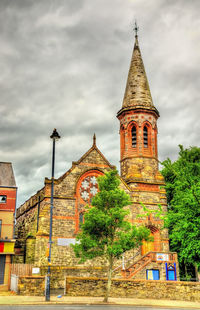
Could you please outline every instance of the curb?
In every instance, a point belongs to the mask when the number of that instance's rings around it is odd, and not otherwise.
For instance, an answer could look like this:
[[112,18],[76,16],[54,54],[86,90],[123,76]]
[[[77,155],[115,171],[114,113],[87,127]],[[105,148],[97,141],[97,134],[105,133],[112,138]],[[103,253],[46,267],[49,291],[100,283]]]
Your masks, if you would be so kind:
[[[80,298],[74,297],[74,298],[70,296],[69,300],[65,300],[66,296],[62,299],[56,300],[56,297],[50,297],[54,300],[47,301],[43,300],[33,300],[38,298],[33,296],[12,296],[14,295],[8,296],[9,295],[4,296],[0,295],[0,305],[62,305],[100,305],[133,306],[141,306],[158,308],[169,308],[173,309],[178,308],[182,308],[200,309],[200,303],[198,302],[181,301],[175,300],[165,300],[141,299],[118,298],[112,299],[107,303],[104,302],[91,297],[87,298],[83,297],[78,297]],[[39,297],[42,298],[44,297]]]

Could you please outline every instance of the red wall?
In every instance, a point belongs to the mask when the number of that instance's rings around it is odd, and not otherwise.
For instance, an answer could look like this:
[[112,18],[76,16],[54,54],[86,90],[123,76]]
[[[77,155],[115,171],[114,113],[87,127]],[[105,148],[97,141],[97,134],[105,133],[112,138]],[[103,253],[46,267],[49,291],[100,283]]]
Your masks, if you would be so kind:
[[16,198],[16,188],[1,188],[0,186],[0,195],[6,195],[7,197],[7,199],[6,203],[0,203],[0,210],[6,210],[10,211],[15,212]]

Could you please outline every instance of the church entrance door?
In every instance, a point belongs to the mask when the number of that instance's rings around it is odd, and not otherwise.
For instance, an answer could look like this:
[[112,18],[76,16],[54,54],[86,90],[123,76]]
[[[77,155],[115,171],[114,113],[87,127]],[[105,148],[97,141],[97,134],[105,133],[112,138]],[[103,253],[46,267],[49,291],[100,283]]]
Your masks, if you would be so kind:
[[[149,252],[154,251],[154,241],[147,241],[143,240],[142,246],[141,248],[141,252],[142,256]],[[153,233],[152,233],[149,235],[153,237]]]

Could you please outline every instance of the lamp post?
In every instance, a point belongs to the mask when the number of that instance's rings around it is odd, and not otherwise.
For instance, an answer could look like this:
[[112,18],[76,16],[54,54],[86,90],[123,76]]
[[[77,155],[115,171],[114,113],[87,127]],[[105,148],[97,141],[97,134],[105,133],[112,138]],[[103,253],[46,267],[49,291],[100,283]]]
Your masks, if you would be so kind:
[[51,260],[51,255],[52,237],[52,225],[53,207],[53,203],[54,185],[54,175],[55,157],[55,141],[59,139],[60,139],[60,135],[58,133],[56,129],[54,129],[52,134],[50,137],[53,141],[52,163],[52,168],[51,187],[51,192],[50,211],[50,218],[49,237],[49,242],[48,246],[49,250],[48,257],[48,264],[47,279],[46,284],[45,297],[46,301],[50,301],[50,276],[51,268],[50,270]]

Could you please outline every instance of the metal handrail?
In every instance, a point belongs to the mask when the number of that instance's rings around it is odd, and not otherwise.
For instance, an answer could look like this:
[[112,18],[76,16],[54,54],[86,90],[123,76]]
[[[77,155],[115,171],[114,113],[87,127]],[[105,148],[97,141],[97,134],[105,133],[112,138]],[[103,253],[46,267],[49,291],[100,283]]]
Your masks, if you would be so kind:
[[126,264],[131,260],[138,256],[141,252],[140,249],[139,249],[134,256],[129,258],[129,259],[125,261],[124,262],[122,258],[122,264],[121,264],[115,268],[112,272],[116,271],[117,269],[122,268],[123,270],[127,269],[125,268],[125,264]]
[[[145,253],[145,255],[141,256],[141,258],[139,259],[141,259],[146,256],[150,254],[151,253],[152,260],[157,252],[158,253],[169,254],[170,256],[169,255],[170,260],[174,260],[175,259],[176,261],[176,257],[174,257],[176,254],[176,252],[169,252],[171,251],[167,252],[159,251],[160,252],[156,251],[152,251]],[[122,258],[122,264],[121,264],[115,268],[112,272],[113,272],[121,268],[123,270],[125,270],[126,269],[125,264],[126,266],[128,262],[132,260],[136,257],[141,254],[141,253],[140,249],[139,249],[134,256],[129,258],[129,259],[125,261]],[[134,265],[137,261],[134,261],[136,262],[133,262]]]

